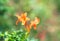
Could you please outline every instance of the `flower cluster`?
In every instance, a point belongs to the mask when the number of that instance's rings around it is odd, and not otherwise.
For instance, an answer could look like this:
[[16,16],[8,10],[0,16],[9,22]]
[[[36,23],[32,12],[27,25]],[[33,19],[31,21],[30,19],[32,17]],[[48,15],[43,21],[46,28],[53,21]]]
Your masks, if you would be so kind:
[[35,17],[35,19],[33,20],[29,20],[31,19],[27,17],[27,13],[25,12],[26,13],[21,13],[19,16],[17,13],[16,17],[19,19],[16,21],[16,25],[18,25],[19,22],[22,22],[22,26],[23,24],[25,26],[27,31],[30,32],[30,30],[33,26],[35,31],[36,29],[36,27],[40,20],[39,18]]

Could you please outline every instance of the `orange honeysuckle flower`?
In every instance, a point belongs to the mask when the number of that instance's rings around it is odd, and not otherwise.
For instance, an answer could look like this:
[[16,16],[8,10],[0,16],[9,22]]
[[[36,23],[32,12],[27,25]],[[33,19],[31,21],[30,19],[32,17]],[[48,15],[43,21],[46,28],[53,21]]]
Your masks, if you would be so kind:
[[23,19],[22,17],[22,25],[24,25],[26,21],[29,21],[30,20],[27,16],[26,19]]
[[27,13],[23,13],[22,15],[21,13],[22,25],[24,25],[26,21],[31,20],[27,17]]
[[27,13],[22,13],[20,16],[18,15],[15,16],[19,19],[16,21],[16,25],[19,23],[17,22],[22,22],[22,25],[24,25],[26,21],[31,20],[27,17]]
[[21,16],[21,17],[25,22],[27,15],[27,13],[22,13]]
[[39,22],[39,18],[35,17],[35,20],[31,21],[31,25],[35,28],[33,29],[36,30],[36,27]]

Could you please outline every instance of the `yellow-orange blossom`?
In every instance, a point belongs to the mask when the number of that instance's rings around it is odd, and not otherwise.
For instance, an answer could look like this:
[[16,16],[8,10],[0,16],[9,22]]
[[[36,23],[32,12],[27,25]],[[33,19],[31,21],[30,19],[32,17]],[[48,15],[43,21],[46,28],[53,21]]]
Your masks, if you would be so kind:
[[[32,27],[33,25],[35,31],[36,29],[36,27],[40,20],[38,20],[40,19],[36,17],[34,18],[36,19],[31,21],[29,20],[31,19],[27,17],[27,13],[26,12],[19,15],[17,15],[15,16],[19,19],[16,21],[16,25],[18,25],[19,22],[22,22],[22,26],[23,24],[25,26],[27,31],[30,32],[30,30]],[[30,22],[30,24],[27,24],[27,20],[28,21],[30,21]]]

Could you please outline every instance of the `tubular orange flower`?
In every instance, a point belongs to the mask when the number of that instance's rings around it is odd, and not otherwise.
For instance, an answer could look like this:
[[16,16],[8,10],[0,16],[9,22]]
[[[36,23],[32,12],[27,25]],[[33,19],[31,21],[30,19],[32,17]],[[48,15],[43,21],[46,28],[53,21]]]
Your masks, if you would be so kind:
[[36,29],[36,27],[39,22],[39,18],[35,17],[35,20],[30,22],[32,23],[31,24],[34,28],[35,31]]
[[22,15],[21,13],[22,25],[24,25],[26,21],[31,20],[27,17],[27,13],[23,13]]
[[15,16],[19,19],[16,21],[16,25],[19,23],[17,22],[22,22],[22,25],[24,25],[26,21],[31,20],[27,17],[27,13],[22,13],[20,16],[18,15]]
[[25,21],[27,16],[27,13],[22,13],[21,16],[22,20]]

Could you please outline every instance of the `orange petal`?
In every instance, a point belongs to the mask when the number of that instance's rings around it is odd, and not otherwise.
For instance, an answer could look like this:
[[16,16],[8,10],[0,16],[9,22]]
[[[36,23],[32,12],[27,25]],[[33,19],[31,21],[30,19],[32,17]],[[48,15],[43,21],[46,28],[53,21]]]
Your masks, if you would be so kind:
[[24,15],[27,16],[27,12],[25,12]]
[[20,17],[17,13],[15,16],[19,19],[21,16]]
[[23,18],[26,18],[27,14],[28,13],[25,13],[21,14],[22,19]]
[[36,29],[36,24],[33,24],[34,28],[35,31]]

